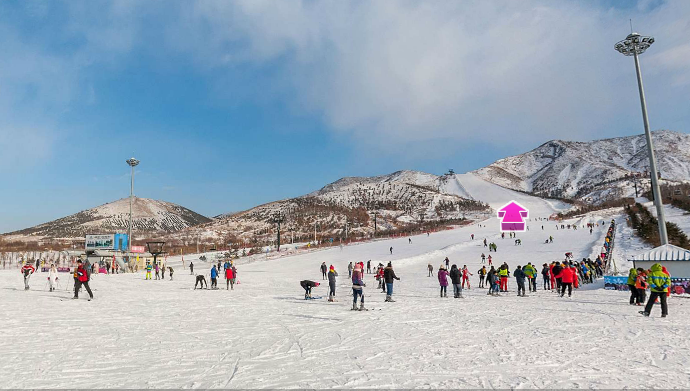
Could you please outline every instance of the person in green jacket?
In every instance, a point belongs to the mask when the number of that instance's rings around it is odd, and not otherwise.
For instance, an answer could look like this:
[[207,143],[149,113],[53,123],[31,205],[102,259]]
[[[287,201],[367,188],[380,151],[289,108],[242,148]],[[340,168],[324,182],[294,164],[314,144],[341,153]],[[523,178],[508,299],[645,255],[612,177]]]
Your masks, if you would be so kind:
[[627,282],[628,287],[631,293],[630,300],[630,305],[634,305],[638,298],[638,293],[636,288],[635,285],[637,277],[637,272],[635,268],[631,268],[629,271],[629,274]]
[[647,282],[649,285],[651,293],[644,310],[639,312],[645,316],[649,316],[656,299],[659,298],[661,303],[662,318],[668,316],[667,293],[671,285],[671,280],[669,275],[662,270],[662,266],[658,263],[655,263],[651,268],[647,276]]
[[523,267],[523,271],[526,276],[528,280],[528,290],[531,292],[536,292],[536,278],[537,271],[534,267],[530,262],[525,266]]

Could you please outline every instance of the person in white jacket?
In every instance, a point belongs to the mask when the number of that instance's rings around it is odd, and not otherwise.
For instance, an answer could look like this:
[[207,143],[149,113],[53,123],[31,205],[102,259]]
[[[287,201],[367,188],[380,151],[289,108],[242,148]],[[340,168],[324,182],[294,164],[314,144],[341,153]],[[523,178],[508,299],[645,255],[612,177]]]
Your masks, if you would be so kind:
[[51,264],[51,266],[49,272],[48,280],[50,289],[50,293],[56,289],[57,279],[58,279],[57,274],[58,273],[55,264]]

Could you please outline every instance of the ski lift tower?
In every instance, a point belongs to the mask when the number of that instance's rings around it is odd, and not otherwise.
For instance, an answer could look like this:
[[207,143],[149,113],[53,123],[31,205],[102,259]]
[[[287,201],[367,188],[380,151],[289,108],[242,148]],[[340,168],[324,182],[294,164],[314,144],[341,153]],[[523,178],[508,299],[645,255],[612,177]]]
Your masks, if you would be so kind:
[[655,41],[653,37],[643,36],[632,31],[625,39],[618,42],[614,45],[615,50],[626,56],[633,56],[635,64],[644,126],[648,152],[648,157],[650,162],[651,180],[655,206],[657,211],[658,227],[661,245],[668,245],[668,239],[665,218],[659,185],[652,136],[650,131],[646,104],[640,67],[638,56],[646,51]]
[[164,254],[163,248],[165,244],[165,242],[159,241],[155,241],[153,242],[147,242],[147,245],[149,253],[154,256],[154,264],[158,263],[157,262],[157,258],[159,255]]

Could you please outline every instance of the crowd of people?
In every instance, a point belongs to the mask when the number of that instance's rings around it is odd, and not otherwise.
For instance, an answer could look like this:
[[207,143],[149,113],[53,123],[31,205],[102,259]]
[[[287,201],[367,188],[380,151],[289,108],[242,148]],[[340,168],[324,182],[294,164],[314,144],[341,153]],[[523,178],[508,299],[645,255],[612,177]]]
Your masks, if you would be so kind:
[[649,317],[655,303],[660,303],[661,307],[661,317],[666,317],[668,313],[667,297],[670,296],[671,280],[670,274],[666,268],[658,263],[654,263],[648,271],[641,268],[631,268],[628,277],[627,284],[631,293],[629,301],[630,305],[635,305],[640,306],[644,305],[647,288],[651,291],[644,310],[638,312],[645,316]]

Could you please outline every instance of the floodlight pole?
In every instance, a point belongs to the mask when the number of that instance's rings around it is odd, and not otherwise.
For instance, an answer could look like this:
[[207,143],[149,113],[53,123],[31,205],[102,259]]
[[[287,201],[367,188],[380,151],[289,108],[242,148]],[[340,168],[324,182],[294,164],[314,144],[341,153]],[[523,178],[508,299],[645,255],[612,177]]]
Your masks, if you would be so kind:
[[127,164],[131,167],[131,181],[129,203],[129,216],[128,239],[128,253],[127,260],[129,265],[131,256],[132,236],[132,208],[133,196],[134,174],[134,167],[138,165],[141,162],[133,157],[127,160]]
[[625,55],[634,57],[640,100],[650,165],[652,188],[657,215],[659,232],[661,245],[668,245],[668,237],[666,227],[665,217],[659,184],[657,167],[653,144],[652,135],[650,130],[640,66],[638,56],[641,54],[654,43],[654,37],[644,37],[634,32],[627,36],[625,40],[618,42],[615,46],[616,50]]

